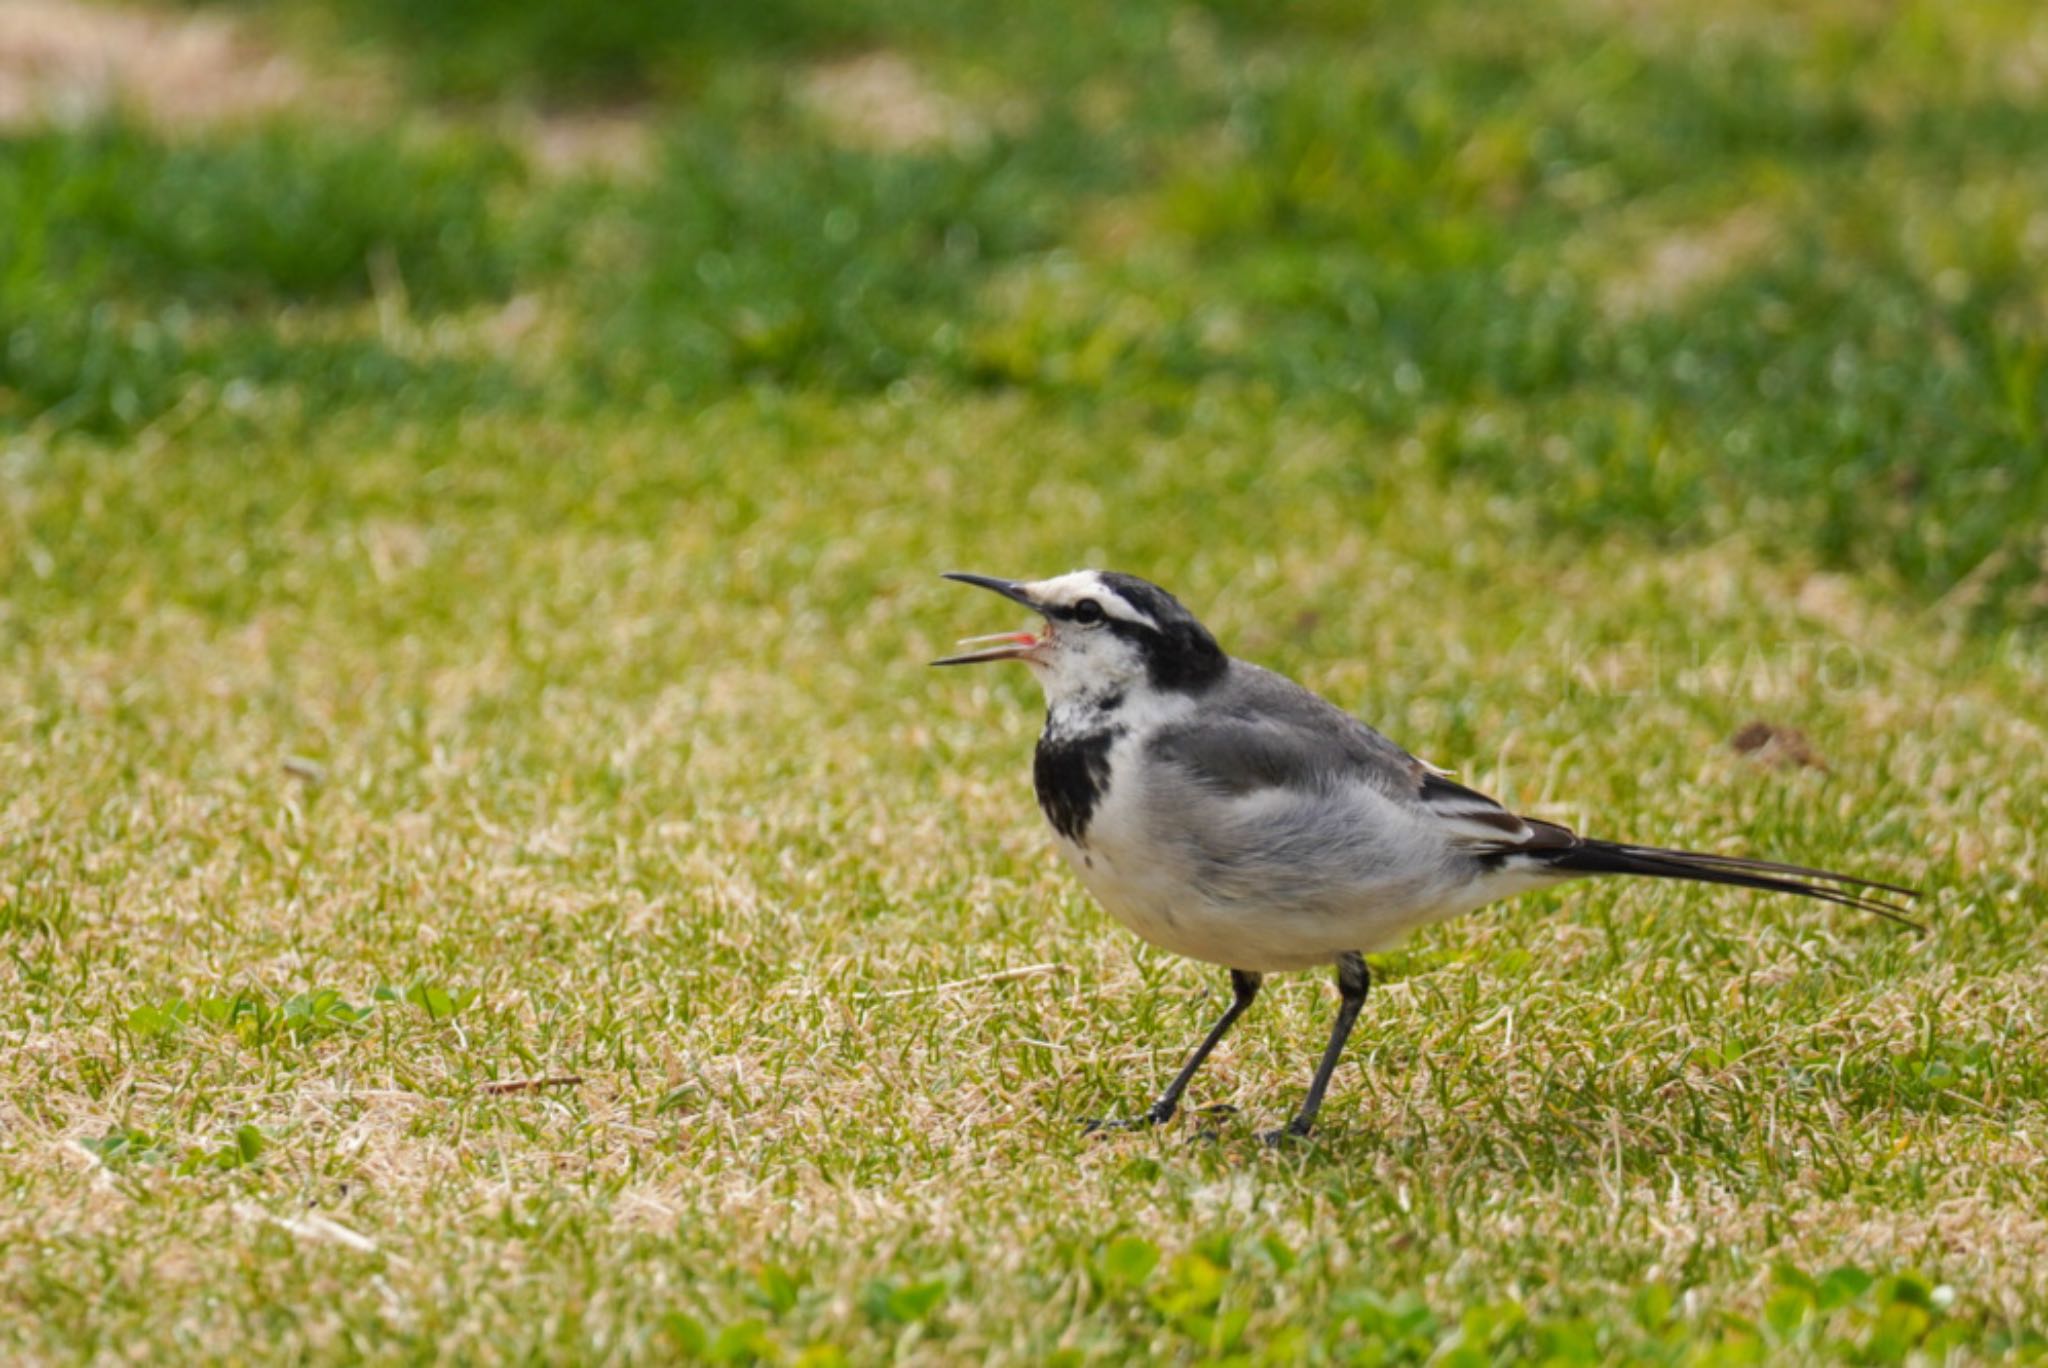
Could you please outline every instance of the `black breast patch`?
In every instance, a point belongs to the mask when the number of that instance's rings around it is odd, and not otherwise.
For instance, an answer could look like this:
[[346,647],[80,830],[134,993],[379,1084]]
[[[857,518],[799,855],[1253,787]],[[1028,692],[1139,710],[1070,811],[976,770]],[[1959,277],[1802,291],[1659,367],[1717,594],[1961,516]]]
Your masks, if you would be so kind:
[[1114,727],[1056,741],[1042,735],[1034,759],[1034,779],[1038,802],[1055,831],[1072,841],[1081,843],[1093,814],[1110,781],[1108,754],[1123,728]]

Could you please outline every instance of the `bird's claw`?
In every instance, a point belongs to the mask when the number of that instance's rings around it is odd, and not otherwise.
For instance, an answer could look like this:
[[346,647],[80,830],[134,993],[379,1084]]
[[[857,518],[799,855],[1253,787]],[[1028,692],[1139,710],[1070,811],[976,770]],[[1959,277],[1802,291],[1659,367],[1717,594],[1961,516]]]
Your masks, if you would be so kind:
[[1083,1134],[1099,1134],[1146,1129],[1163,1124],[1174,1117],[1176,1108],[1164,1108],[1156,1105],[1136,1118],[1103,1118],[1084,1120],[1083,1125]]

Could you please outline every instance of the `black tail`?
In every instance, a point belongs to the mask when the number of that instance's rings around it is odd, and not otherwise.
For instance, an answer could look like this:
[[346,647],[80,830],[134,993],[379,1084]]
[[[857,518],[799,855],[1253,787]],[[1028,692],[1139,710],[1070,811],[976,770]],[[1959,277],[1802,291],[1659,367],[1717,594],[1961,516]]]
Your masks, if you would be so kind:
[[1796,865],[1686,851],[1663,849],[1580,838],[1574,845],[1552,851],[1528,852],[1559,872],[1590,874],[1623,874],[1694,881],[1804,896],[1862,910],[1923,932],[1927,929],[1896,905],[1854,890],[1875,890],[1908,899],[1918,897],[1918,890]]

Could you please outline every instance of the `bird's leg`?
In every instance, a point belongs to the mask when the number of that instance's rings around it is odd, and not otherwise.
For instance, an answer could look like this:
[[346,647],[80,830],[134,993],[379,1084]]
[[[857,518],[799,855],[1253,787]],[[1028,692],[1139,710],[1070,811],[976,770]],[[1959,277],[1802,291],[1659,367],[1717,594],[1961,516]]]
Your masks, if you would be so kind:
[[1284,1130],[1271,1132],[1264,1138],[1270,1143],[1278,1143],[1288,1137],[1304,1137],[1310,1132],[1346,1043],[1366,998],[1370,984],[1369,971],[1361,955],[1355,952],[1346,952],[1337,960],[1337,983],[1341,998],[1339,1010],[1327,1047],[1299,1112]]
[[1155,1103],[1139,1118],[1124,1120],[1091,1120],[1084,1124],[1087,1132],[1114,1129],[1126,1129],[1161,1124],[1171,1119],[1177,1112],[1182,1095],[1197,1071],[1233,1024],[1254,1001],[1263,980],[1258,973],[1233,969],[1230,973],[1234,999]]

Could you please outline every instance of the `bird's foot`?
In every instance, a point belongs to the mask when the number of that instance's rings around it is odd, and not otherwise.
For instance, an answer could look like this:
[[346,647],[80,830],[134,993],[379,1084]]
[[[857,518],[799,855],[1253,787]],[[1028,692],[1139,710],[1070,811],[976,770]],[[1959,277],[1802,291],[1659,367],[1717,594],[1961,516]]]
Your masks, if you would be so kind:
[[1177,1106],[1156,1104],[1136,1118],[1105,1118],[1084,1120],[1083,1134],[1101,1134],[1144,1129],[1163,1124],[1172,1119],[1177,1110]]
[[1297,1117],[1285,1127],[1265,1132],[1259,1138],[1269,1148],[1281,1148],[1293,1142],[1307,1139],[1312,1125]]

